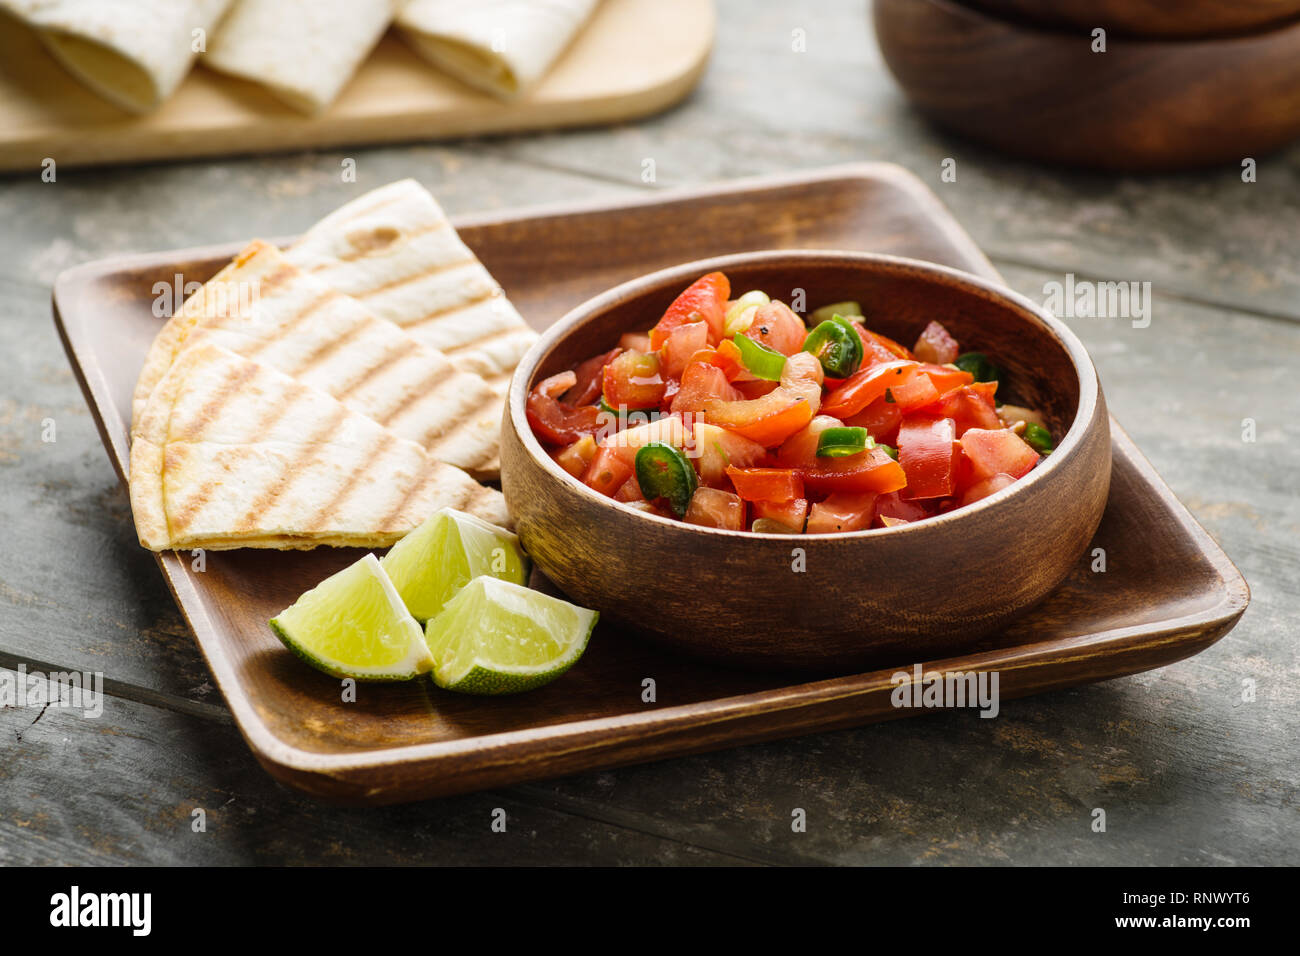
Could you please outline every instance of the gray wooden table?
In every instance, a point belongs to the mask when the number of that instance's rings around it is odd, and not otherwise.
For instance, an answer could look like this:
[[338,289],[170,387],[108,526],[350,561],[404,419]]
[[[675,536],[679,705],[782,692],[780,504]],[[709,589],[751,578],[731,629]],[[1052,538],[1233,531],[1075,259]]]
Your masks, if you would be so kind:
[[[0,708],[0,863],[469,863],[723,864],[824,863],[1300,864],[1300,654],[1300,404],[1294,379],[1300,356],[1300,146],[1259,160],[1257,183],[1243,184],[1237,168],[1160,178],[1110,177],[1039,168],[1000,157],[935,131],[909,110],[881,64],[862,1],[800,3],[728,1],[712,65],[697,93],[675,111],[635,126],[466,142],[92,171],[62,170],[52,185],[33,173],[0,180],[0,590],[0,668],[103,671],[110,695],[96,720],[65,709]],[[245,749],[151,557],[136,545],[127,503],[49,321],[49,286],[61,268],[109,254],[294,233],[341,203],[340,161],[354,157],[362,186],[413,175],[429,185],[452,213],[606,197],[862,159],[898,161],[930,184],[1018,290],[1041,302],[1045,283],[1072,273],[1081,279],[1151,281],[1155,296],[1149,329],[1110,319],[1070,320],[1095,357],[1113,413],[1249,580],[1254,601],[1236,630],[1206,653],[1157,672],[1004,704],[996,721],[954,712],[380,811],[324,807],[273,783]],[[794,807],[807,810],[807,832],[790,831]],[[491,831],[493,809],[507,810],[507,832]],[[956,159],[956,182],[940,181],[942,161]],[[806,30],[807,52],[792,52],[792,30]],[[643,159],[655,159],[656,182],[642,181]],[[1091,829],[1096,807],[1107,811],[1106,832]],[[1245,418],[1256,421],[1256,441],[1242,441]],[[195,809],[205,810],[206,831],[194,832]],[[56,441],[41,440],[53,419]]]

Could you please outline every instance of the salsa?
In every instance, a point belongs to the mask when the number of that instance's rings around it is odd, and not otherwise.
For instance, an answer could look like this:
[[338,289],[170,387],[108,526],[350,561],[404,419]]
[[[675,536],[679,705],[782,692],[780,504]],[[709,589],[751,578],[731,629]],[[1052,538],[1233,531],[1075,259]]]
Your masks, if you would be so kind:
[[929,322],[911,349],[867,328],[861,307],[851,300],[821,307],[804,318],[758,289],[733,298],[727,276],[714,271],[684,290],[649,332],[624,334],[618,346],[540,382],[528,396],[526,413],[534,433],[564,470],[598,492],[635,509],[710,527],[771,533],[816,534],[894,526],[930,518],[988,497],[1028,474],[1055,447],[1050,429],[1039,412],[996,400],[1002,372],[989,355],[964,351],[939,320]]

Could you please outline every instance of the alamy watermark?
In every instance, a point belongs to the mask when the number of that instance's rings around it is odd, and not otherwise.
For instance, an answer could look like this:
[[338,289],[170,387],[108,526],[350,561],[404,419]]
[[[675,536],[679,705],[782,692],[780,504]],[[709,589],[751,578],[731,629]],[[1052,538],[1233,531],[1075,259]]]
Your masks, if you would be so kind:
[[0,708],[39,708],[51,707],[81,710],[84,717],[94,719],[102,715],[104,703],[102,672],[53,672],[29,671],[25,664],[19,664],[15,670],[0,670]]
[[890,683],[895,687],[891,694],[891,703],[897,708],[979,708],[981,718],[995,718],[999,712],[999,673],[995,671],[973,671],[925,672],[918,662],[912,672],[898,671],[891,675]]
[[1060,318],[1123,318],[1131,320],[1133,328],[1146,328],[1151,324],[1152,285],[1150,281],[1123,280],[1119,281],[1103,281],[1077,280],[1074,273],[1066,274],[1064,282],[1048,281],[1043,285],[1044,307]]

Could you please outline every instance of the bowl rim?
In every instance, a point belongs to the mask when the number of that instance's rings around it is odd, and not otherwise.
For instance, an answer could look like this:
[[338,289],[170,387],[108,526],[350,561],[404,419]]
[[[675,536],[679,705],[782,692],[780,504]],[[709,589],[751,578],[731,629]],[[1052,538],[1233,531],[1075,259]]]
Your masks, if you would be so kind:
[[[1094,419],[1102,391],[1095,368],[1085,347],[1069,327],[1051,312],[1008,287],[962,270],[923,260],[881,253],[831,249],[768,249],[698,259],[650,272],[626,281],[592,297],[572,309],[546,329],[516,365],[508,388],[505,420],[532,459],[562,483],[594,502],[614,507],[618,512],[681,530],[738,539],[775,541],[868,539],[882,535],[934,533],[946,530],[953,522],[964,520],[1049,477],[1083,442],[1088,424]],[[822,260],[836,260],[934,280],[943,279],[987,300],[1014,307],[1044,327],[1067,353],[1079,380],[1079,398],[1071,425],[1057,447],[1025,477],[979,501],[924,520],[891,527],[817,534],[740,531],[692,524],[635,509],[621,507],[621,503],[590,488],[561,468],[544,448],[528,424],[525,412],[528,383],[543,360],[576,328],[593,317],[661,285],[680,281],[682,290],[701,275],[730,268],[788,262],[793,267]]]

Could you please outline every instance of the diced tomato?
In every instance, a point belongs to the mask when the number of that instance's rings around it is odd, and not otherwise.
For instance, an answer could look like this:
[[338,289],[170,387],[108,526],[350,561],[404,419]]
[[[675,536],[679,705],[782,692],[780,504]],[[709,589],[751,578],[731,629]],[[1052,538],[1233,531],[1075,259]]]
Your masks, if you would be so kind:
[[990,382],[959,386],[945,393],[935,402],[919,410],[920,413],[937,417],[946,417],[954,420],[958,439],[970,428],[997,429],[1004,426],[996,412],[993,397],[997,382]]
[[645,497],[641,490],[634,472],[632,476],[625,480],[613,496],[616,500],[624,502],[644,501]]
[[913,410],[929,404],[940,397],[939,391],[933,384],[928,374],[919,368],[903,373],[896,384],[892,384],[886,389],[885,398],[887,403],[896,404],[904,415]]
[[672,405],[680,391],[681,382],[677,379],[669,379],[666,383],[663,397],[660,404],[660,411],[665,414],[672,412]]
[[652,442],[663,442],[680,449],[686,448],[686,433],[682,418],[674,415],[669,415],[648,423],[627,428],[602,439],[599,445],[601,451],[607,451],[622,460],[630,470],[633,467],[637,450]]
[[887,390],[902,383],[904,379],[916,373],[917,363],[900,360],[894,360],[869,367],[861,368],[827,396],[822,405],[823,413],[843,419],[857,414],[878,398],[882,398]]
[[809,503],[806,498],[801,497],[779,502],[758,500],[751,503],[754,519],[763,518],[777,522],[795,531],[802,531],[807,518]]
[[780,387],[757,399],[735,402],[709,401],[703,411],[710,421],[769,447],[774,447],[808,424],[817,412],[821,399],[822,369],[819,360],[807,353],[799,352],[787,358],[782,374]]
[[963,385],[973,383],[973,376],[970,372],[940,364],[922,363],[921,367],[941,394]]
[[738,496],[732,493],[709,487],[700,487],[695,491],[683,520],[687,523],[730,530],[744,530],[746,510],[744,501]]
[[932,320],[921,333],[913,349],[916,358],[923,362],[936,364],[941,366],[955,361],[959,354],[959,347],[957,342],[941,323]]
[[616,449],[600,446],[596,451],[581,478],[584,484],[603,494],[613,496],[632,475],[633,471],[632,463],[619,455]]
[[588,434],[562,449],[552,453],[553,457],[562,468],[576,478],[580,479],[587,466],[596,453],[597,445],[593,436]]
[[777,465],[792,468],[800,473],[808,490],[826,493],[839,491],[854,492],[886,492],[895,491],[905,486],[906,478],[902,468],[883,449],[875,448],[851,456],[819,458],[816,453],[820,435],[826,428],[839,426],[840,422],[832,416],[819,415],[804,429],[787,440],[777,453]]
[[889,402],[882,396],[857,414],[846,419],[843,424],[850,426],[866,427],[873,440],[896,446],[898,429],[902,416],[902,412],[898,404]]
[[1034,467],[1039,459],[1038,453],[1011,430],[1006,428],[996,429],[971,428],[962,435],[960,443],[971,464],[973,478],[977,481],[1002,473],[1018,478],[1022,477]]
[[653,351],[650,345],[650,336],[646,333],[629,332],[622,335],[619,341],[619,348],[626,350],[634,350],[646,353]]
[[686,450],[688,456],[693,459],[701,480],[706,485],[717,487],[729,484],[726,474],[727,467],[749,468],[760,464],[766,456],[766,449],[758,443],[713,424],[698,421],[693,424],[691,440]]
[[603,368],[603,400],[612,409],[645,409],[660,407],[666,388],[666,383],[661,371],[659,356],[654,353],[646,354],[631,349],[622,353]]
[[906,476],[900,465],[881,448],[874,448],[860,454],[838,458],[817,458],[815,464],[801,470],[807,489],[819,492],[852,491],[870,491],[884,493],[898,490],[906,486]]
[[676,518],[675,514],[667,507],[661,503],[649,502],[642,500],[633,500],[635,501],[622,502],[625,506],[634,510],[646,513],[658,515],[667,518]]
[[526,416],[531,428],[538,437],[549,444],[559,446],[568,445],[576,441],[585,434],[595,434],[600,428],[600,411],[596,406],[588,405],[575,408],[560,401],[557,397],[572,388],[577,382],[576,374],[571,370],[546,378],[531,391],[526,403]]
[[671,409],[673,413],[698,412],[702,410],[706,402],[712,399],[719,399],[727,401],[736,401],[743,398],[742,393],[730,384],[722,370],[715,366],[693,361],[685,367],[681,380],[680,387],[672,400]]
[[731,402],[712,400],[705,404],[704,412],[710,422],[717,424],[768,447],[774,447],[808,424],[815,413],[820,389],[816,387],[796,393],[780,387],[761,398]]
[[604,367],[621,353],[622,348],[617,348],[584,361],[575,368],[576,382],[560,399],[566,404],[576,406],[595,404],[601,395]]
[[797,472],[791,469],[767,468],[741,468],[730,466],[726,468],[726,474],[733,484],[740,497],[748,501],[762,501],[783,502],[804,497],[804,485],[802,479]]
[[854,319],[850,321],[858,332],[859,336],[863,341],[864,349],[864,366],[868,364],[868,357],[875,362],[890,361],[895,359],[916,360],[911,351],[892,339],[878,333],[866,329],[862,319]]
[[875,515],[876,494],[872,492],[858,493],[838,492],[830,494],[825,500],[813,504],[810,510],[806,530],[808,534],[821,534],[862,530],[870,527]]
[[912,499],[940,498],[954,494],[956,490],[956,474],[961,447],[956,443],[955,426],[951,419],[920,416],[910,416],[903,419],[898,434],[899,463],[907,477],[907,486],[903,496]]
[[695,353],[708,346],[709,328],[705,322],[693,322],[676,328],[668,335],[660,350],[661,373],[666,377],[680,379],[687,364]]
[[749,377],[738,346],[731,339],[724,339],[717,345],[712,363],[723,371],[729,381],[735,381],[743,375]]
[[893,492],[886,494],[881,494],[876,501],[876,516],[880,519],[890,518],[896,521],[909,522],[932,516],[933,512],[927,501],[917,501],[905,499],[902,492]]
[[852,320],[851,324],[857,333],[863,345],[863,358],[859,371],[898,360],[907,356],[901,356],[892,351],[865,329],[860,320]]
[[804,323],[788,306],[778,301],[772,301],[757,308],[752,324],[741,334],[787,356],[800,351],[807,336],[807,329]]
[[991,495],[1014,483],[1016,479],[1009,474],[999,473],[976,482],[963,493],[959,503],[963,506],[973,503]]
[[738,379],[732,384],[741,398],[748,399],[754,399],[763,397],[778,388],[780,383],[762,379],[744,380]]
[[[705,404],[704,412],[710,421],[760,443],[766,447],[774,447],[808,424],[817,412],[821,397],[820,383],[809,381],[795,381],[781,386],[758,398],[736,402],[710,401]],[[787,362],[787,366],[799,357],[794,355]],[[816,359],[809,355],[815,364]]]
[[725,306],[730,294],[730,283],[722,272],[713,272],[702,277],[685,290],[670,306],[650,333],[650,345],[653,350],[659,349],[672,331],[680,326],[704,320],[708,325],[711,343],[718,343],[723,337]]

